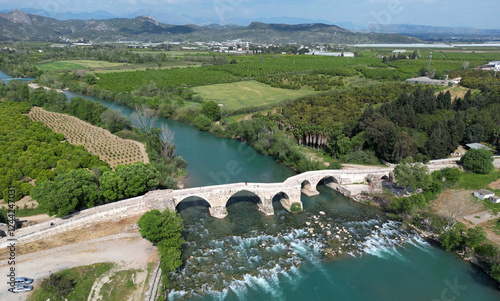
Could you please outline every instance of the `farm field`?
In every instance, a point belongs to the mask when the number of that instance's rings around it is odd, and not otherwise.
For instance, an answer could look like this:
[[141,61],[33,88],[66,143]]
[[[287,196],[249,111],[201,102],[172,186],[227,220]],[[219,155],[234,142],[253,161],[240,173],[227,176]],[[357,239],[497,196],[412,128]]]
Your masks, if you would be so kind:
[[33,107],[29,114],[30,119],[34,121],[41,121],[55,132],[63,134],[70,143],[76,145],[83,145],[90,153],[98,156],[103,161],[107,162],[113,168],[119,165],[123,165],[132,164],[139,161],[146,163],[150,163],[143,144],[135,141],[120,138],[101,128],[94,126],[75,117],[53,112],[50,112],[38,107]]
[[[443,90],[436,92],[436,95],[441,92],[445,93],[448,91],[450,91],[451,96],[452,100],[453,100],[458,97],[463,99],[469,89],[465,87],[457,86],[453,86],[455,87],[449,87]],[[471,91],[473,94],[479,92],[479,90],[475,89],[471,89]]]
[[92,68],[114,68],[120,66],[127,65],[124,63],[116,63],[104,61],[88,60],[71,60],[67,61],[61,61],[53,62],[42,64],[37,65],[36,67],[41,70],[48,71],[61,71],[81,69]]
[[242,81],[233,83],[211,85],[195,87],[193,91],[197,93],[206,100],[213,100],[220,104],[224,105],[223,107],[229,110],[235,110],[247,107],[253,107],[262,106],[270,104],[279,103],[283,101],[294,99],[316,93],[309,90],[294,90],[275,88],[269,86],[255,81]]
[[[154,81],[159,88],[171,86],[184,86],[188,87],[235,82],[243,80],[252,79],[265,82],[274,76],[281,77],[288,77],[305,73],[321,74],[333,77],[346,77],[361,76],[366,79],[378,81],[403,81],[408,78],[418,76],[428,65],[428,59],[423,59],[390,61],[386,63],[382,63],[381,53],[388,54],[392,52],[381,52],[377,54],[373,51],[359,53],[363,56],[353,58],[339,57],[329,57],[298,55],[284,55],[246,56],[236,57],[227,64],[208,66],[199,68],[165,69],[151,69],[143,71],[121,72],[97,72],[99,79],[96,84],[101,88],[115,92],[131,91],[136,90]],[[481,53],[485,57],[470,53],[452,54],[453,59],[447,58],[439,52],[435,52],[431,65],[439,74],[446,74],[451,71],[461,70],[465,61],[472,67],[486,63],[494,57],[495,53]],[[423,58],[431,53],[422,51]]]
[[101,69],[97,68],[89,70],[89,72],[102,74],[113,73],[127,72],[136,71],[144,71],[148,69],[155,69],[153,70],[162,69],[175,69],[195,67],[201,67],[203,64],[196,62],[190,62],[176,61],[178,62],[166,63],[168,62],[162,63],[162,67],[152,64],[140,64],[136,65],[130,64],[118,66],[111,68],[107,68]]

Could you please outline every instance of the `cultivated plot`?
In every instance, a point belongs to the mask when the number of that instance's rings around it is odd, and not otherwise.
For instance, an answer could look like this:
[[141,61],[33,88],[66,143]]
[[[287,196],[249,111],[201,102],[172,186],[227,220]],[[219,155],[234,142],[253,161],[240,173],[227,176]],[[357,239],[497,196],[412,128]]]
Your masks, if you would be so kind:
[[117,63],[104,61],[88,60],[70,60],[66,61],[60,61],[41,64],[37,65],[36,67],[41,70],[48,71],[61,71],[82,69],[91,68],[113,68],[125,65],[127,64],[122,63]]
[[139,161],[148,164],[149,160],[143,144],[136,141],[123,139],[115,135],[104,129],[94,126],[75,117],[53,112],[50,112],[38,107],[33,107],[29,114],[30,119],[34,121],[40,121],[57,133],[62,133],[71,144],[78,145],[82,145],[91,153],[98,156],[103,161],[108,162],[112,168],[120,165],[132,164]]

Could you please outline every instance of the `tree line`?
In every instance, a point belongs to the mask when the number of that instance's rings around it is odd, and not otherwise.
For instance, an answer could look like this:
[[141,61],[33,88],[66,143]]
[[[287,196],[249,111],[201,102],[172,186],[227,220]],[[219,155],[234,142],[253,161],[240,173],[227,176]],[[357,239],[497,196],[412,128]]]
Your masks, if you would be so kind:
[[[374,151],[377,156],[391,162],[400,162],[409,156],[421,161],[447,157],[450,153],[455,151],[459,143],[485,142],[497,148],[500,136],[500,94],[493,93],[494,87],[482,86],[482,92],[474,94],[469,90],[463,98],[452,99],[450,92],[436,94],[433,87],[426,87],[397,84],[387,84],[353,89],[345,93],[337,92],[319,96],[315,95],[306,97],[284,106],[283,109],[270,117],[283,132],[292,134],[300,144],[327,150],[333,156],[340,157],[355,151]],[[498,81],[492,81],[491,85],[496,85]]]

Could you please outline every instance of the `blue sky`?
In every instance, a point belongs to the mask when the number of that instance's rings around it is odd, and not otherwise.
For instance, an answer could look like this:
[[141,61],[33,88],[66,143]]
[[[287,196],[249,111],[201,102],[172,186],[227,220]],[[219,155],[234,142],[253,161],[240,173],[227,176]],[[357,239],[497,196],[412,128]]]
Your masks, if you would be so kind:
[[205,19],[219,23],[227,23],[237,19],[248,19],[285,17],[295,17],[313,20],[322,20],[334,23],[351,22],[361,27],[380,24],[408,24],[467,27],[490,28],[500,29],[499,6],[498,0],[337,0],[198,0],[61,0],[0,0],[0,9],[25,8],[33,8],[42,9],[53,13],[70,11],[74,12],[104,10],[112,13],[117,16],[123,16],[139,10],[153,14],[162,14],[173,22],[200,22]]

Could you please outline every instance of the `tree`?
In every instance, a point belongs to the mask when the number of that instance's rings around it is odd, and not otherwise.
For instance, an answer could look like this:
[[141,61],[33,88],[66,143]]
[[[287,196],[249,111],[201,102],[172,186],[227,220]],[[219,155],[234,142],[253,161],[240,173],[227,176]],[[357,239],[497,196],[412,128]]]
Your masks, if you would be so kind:
[[145,213],[138,222],[139,230],[142,236],[153,243],[157,245],[160,256],[161,266],[163,277],[163,284],[168,287],[167,272],[176,270],[182,263],[180,258],[181,254],[181,247],[184,242],[184,240],[181,234],[183,227],[183,222],[178,213],[167,208],[162,212],[155,209]]
[[468,144],[469,143],[476,143],[482,141],[482,140],[484,129],[481,125],[476,123],[466,128],[463,135],[463,139],[464,143]]
[[480,226],[476,226],[476,227],[468,229],[467,234],[465,240],[465,246],[469,247],[473,250],[478,246],[485,240],[487,236],[487,232]]
[[87,170],[83,169],[72,170],[67,173],[56,176],[54,182],[46,181],[37,186],[33,187],[31,195],[49,215],[55,215],[59,217],[66,216],[76,209],[83,207],[92,207],[99,201],[100,193],[93,174]]
[[201,113],[209,118],[213,121],[217,121],[220,120],[221,116],[221,110],[218,104],[214,101],[205,101],[202,105]]
[[413,159],[409,156],[394,168],[394,172],[397,184],[408,189],[408,188],[414,191],[421,189],[425,190],[430,186],[432,182],[432,178],[427,167],[420,163],[412,163]]
[[463,225],[459,228],[457,224],[457,227],[454,227],[444,232],[440,235],[441,245],[448,251],[450,251],[455,248],[461,245],[463,241],[463,237],[461,234],[461,230],[463,230]]
[[169,128],[167,124],[162,124],[161,129],[160,137],[162,145],[162,149],[160,155],[164,158],[168,160],[172,159],[175,155],[175,151],[176,147],[174,143],[175,135],[174,131],[173,131]]
[[441,197],[442,201],[440,206],[438,209],[438,214],[445,217],[447,222],[446,229],[450,229],[456,224],[458,220],[466,215],[471,214],[482,207],[482,204],[473,199],[471,195],[467,194],[462,191],[451,191],[447,190],[442,193]]
[[130,121],[119,111],[118,110],[114,110],[108,109],[101,115],[101,121],[104,125],[106,129],[113,133],[126,129],[130,129],[131,127]]
[[138,162],[132,165],[120,165],[113,171],[108,171],[103,173],[99,180],[102,195],[109,203],[124,198],[133,197],[146,192],[152,188],[159,185],[160,174],[154,166],[150,164],[145,164],[141,162]]
[[59,274],[50,274],[49,278],[43,281],[42,285],[48,289],[49,291],[54,293],[63,298],[73,291],[76,283],[73,279],[69,278],[66,274],[62,274],[58,273]]
[[29,88],[27,84],[23,84],[21,88],[19,93],[19,97],[21,101],[29,101],[30,95],[30,93]]
[[143,106],[136,105],[135,112],[130,115],[130,119],[134,125],[138,127],[141,131],[145,132],[149,131],[151,127],[153,127],[158,117],[158,111],[146,105],[141,105]]
[[475,173],[482,174],[487,174],[494,170],[493,160],[493,156],[491,152],[486,149],[471,149],[461,158],[461,162],[467,170],[469,170]]
[[341,134],[334,138],[330,144],[330,148],[332,149],[332,153],[335,157],[339,158],[342,156],[351,152],[353,147],[352,146],[351,140],[343,134]]
[[394,146],[393,155],[395,162],[400,162],[404,160],[405,158],[413,156],[415,154],[416,150],[415,144],[413,139],[407,132],[403,131],[402,131],[397,135],[397,140]]
[[157,244],[164,240],[169,240],[164,246],[173,247],[180,246],[184,241],[181,235],[181,232],[183,228],[182,223],[183,222],[178,213],[171,211],[168,208],[161,212],[155,209],[147,212],[142,216],[138,222],[138,227],[139,225],[141,235],[154,244]]

